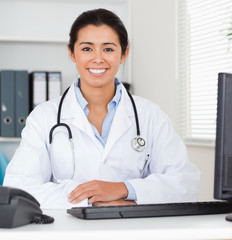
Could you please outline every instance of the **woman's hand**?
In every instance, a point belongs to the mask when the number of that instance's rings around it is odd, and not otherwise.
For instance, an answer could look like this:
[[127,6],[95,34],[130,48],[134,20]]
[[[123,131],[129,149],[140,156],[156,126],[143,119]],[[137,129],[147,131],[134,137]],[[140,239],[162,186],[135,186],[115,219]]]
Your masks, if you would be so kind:
[[93,203],[93,206],[110,206],[125,205],[136,205],[136,202],[129,200],[119,199],[119,200],[104,202],[97,202]]
[[87,198],[89,199],[87,203],[92,204],[96,202],[108,202],[115,201],[120,199],[122,200],[128,196],[128,192],[127,188],[123,182],[108,182],[96,180],[93,180],[80,185],[73,190],[69,195],[69,201],[73,203],[78,203],[82,201]]

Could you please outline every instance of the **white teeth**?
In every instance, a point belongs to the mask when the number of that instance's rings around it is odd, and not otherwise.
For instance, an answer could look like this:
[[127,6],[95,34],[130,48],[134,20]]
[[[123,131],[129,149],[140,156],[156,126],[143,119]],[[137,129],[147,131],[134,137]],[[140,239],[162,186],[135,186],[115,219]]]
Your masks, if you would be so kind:
[[92,73],[98,74],[102,73],[106,71],[106,69],[90,69],[88,70]]

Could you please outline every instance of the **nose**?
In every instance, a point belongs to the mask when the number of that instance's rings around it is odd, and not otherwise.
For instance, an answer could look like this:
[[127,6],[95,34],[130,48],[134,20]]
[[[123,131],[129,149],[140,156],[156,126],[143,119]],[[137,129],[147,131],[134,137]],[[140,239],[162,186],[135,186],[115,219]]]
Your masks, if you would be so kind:
[[103,52],[100,50],[95,50],[93,60],[94,63],[99,63],[97,64],[102,63],[104,62]]

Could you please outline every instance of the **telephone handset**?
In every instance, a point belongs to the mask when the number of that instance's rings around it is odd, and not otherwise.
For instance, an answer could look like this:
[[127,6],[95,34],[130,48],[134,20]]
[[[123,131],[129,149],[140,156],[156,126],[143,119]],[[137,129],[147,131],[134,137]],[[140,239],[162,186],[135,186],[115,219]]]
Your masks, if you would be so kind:
[[31,223],[52,223],[54,220],[54,218],[44,215],[43,214],[38,201],[31,195],[25,191],[15,188],[10,187],[0,186],[0,228],[12,228],[24,225]]

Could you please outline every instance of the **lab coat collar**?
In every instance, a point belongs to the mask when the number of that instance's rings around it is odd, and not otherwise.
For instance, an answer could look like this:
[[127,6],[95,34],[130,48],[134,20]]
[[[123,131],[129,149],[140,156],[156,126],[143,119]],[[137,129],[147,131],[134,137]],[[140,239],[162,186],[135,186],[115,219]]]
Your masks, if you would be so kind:
[[129,104],[131,103],[126,91],[124,87],[122,85],[122,93],[121,100],[117,108],[111,127],[108,137],[105,147],[104,156],[103,154],[103,159],[105,159],[113,146],[122,135],[129,129],[132,124],[132,121],[129,116],[130,116],[130,112],[132,105],[130,106]]
[[61,121],[67,119],[74,118],[75,115],[73,111],[72,110],[75,104],[76,106],[77,102],[74,90],[74,83],[70,86],[69,90],[64,99],[61,112]]
[[74,87],[74,82],[70,87],[70,88],[67,94],[64,99],[61,114],[61,122],[69,119],[73,119],[72,122],[73,125],[90,136],[90,137],[97,145],[102,147],[100,143],[96,138],[93,131],[91,126],[88,121],[86,116],[83,111],[76,98]]
[[74,82],[70,87],[70,88],[64,100],[61,113],[61,122],[68,119],[73,119],[72,123],[76,127],[90,136],[93,141],[102,151],[104,150],[104,158],[105,158],[114,144],[132,124],[133,119],[130,119],[131,116],[134,116],[134,113],[132,105],[128,95],[124,86],[122,86],[122,95],[121,100],[118,106],[114,117],[105,148],[105,150],[95,136],[92,128],[87,119],[76,98],[74,87]]
[[[83,111],[77,101],[74,88],[74,82],[70,87],[70,88],[66,96],[65,96],[62,108],[61,115],[61,120],[64,119],[74,118],[77,113],[79,113],[79,111],[83,113]],[[123,103],[119,105],[125,105],[125,110],[127,115],[132,117],[133,115],[134,117],[134,113],[133,109],[132,104],[126,90],[124,86],[122,84],[122,98],[120,102]],[[141,109],[138,108],[136,104],[137,110],[137,112],[140,113]]]

